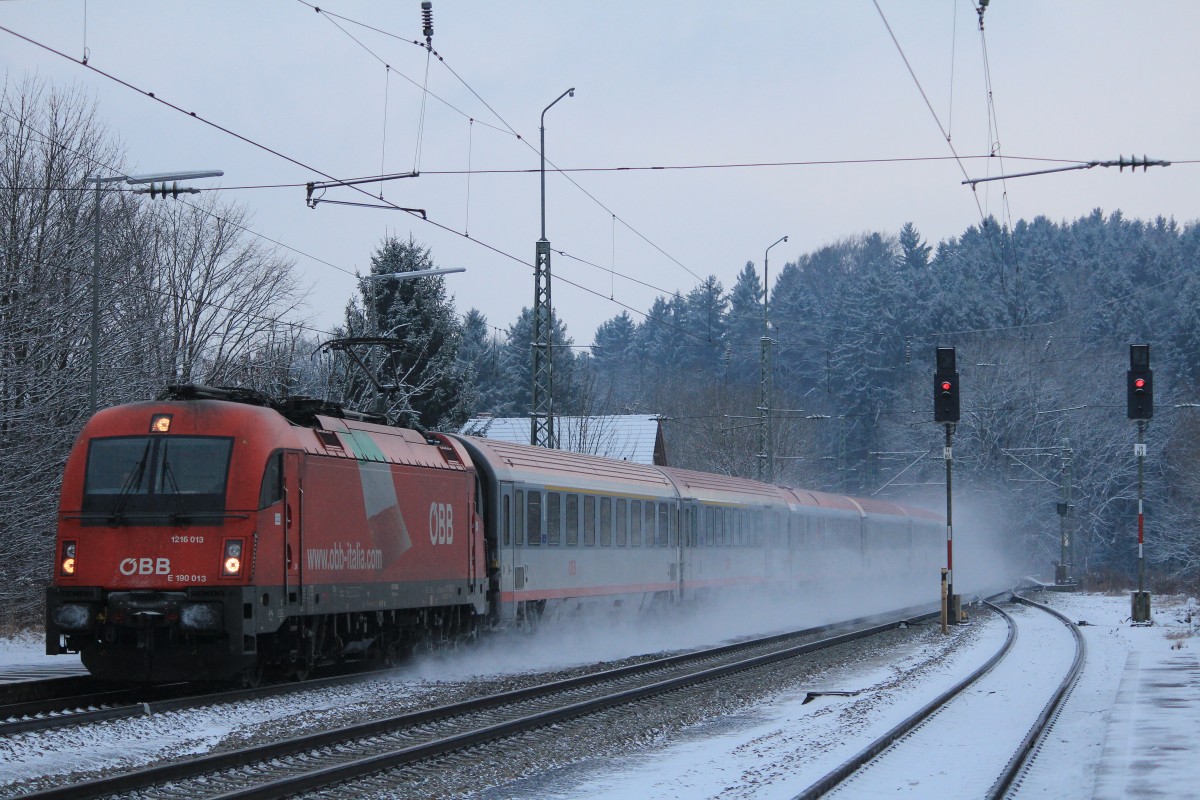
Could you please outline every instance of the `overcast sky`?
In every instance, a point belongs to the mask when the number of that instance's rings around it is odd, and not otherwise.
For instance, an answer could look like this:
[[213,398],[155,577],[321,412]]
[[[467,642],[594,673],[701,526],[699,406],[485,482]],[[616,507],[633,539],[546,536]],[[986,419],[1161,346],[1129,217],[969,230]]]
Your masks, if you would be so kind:
[[[68,60],[1,31],[0,60],[10,85],[27,73],[87,91],[125,147],[129,173],[219,167],[225,178],[196,182],[248,207],[254,230],[314,257],[291,254],[312,290],[310,309],[317,329],[334,326],[378,242],[387,235],[411,236],[431,249],[438,265],[468,268],[445,279],[461,313],[475,306],[495,325],[506,328],[533,299],[532,259],[539,232],[538,128],[541,109],[575,86],[546,116],[546,159],[564,170],[658,167],[711,168],[569,172],[573,184],[548,165],[546,228],[553,255],[553,302],[578,344],[590,343],[597,325],[626,308],[644,312],[657,294],[688,290],[712,273],[728,288],[748,260],[761,270],[765,248],[784,235],[791,238],[770,251],[771,275],[802,252],[863,231],[894,233],[911,220],[932,244],[980,221],[980,210],[998,217],[1072,219],[1098,208],[1137,217],[1172,216],[1182,223],[1200,218],[1196,159],[1199,3],[992,1],[985,14],[986,55],[972,3],[879,1],[827,2],[593,2],[433,0],[434,48],[444,61],[426,58],[419,0],[317,2],[323,14],[299,0],[183,2],[112,0],[9,0],[0,3],[0,25],[68,55]],[[398,211],[329,205],[306,208],[304,188],[236,188],[412,171],[422,175],[382,186],[386,201],[428,211],[429,223]],[[1135,175],[1102,168],[1008,181],[982,185],[974,196],[961,180],[1001,173],[996,149],[1008,174],[1059,165],[1023,159],[1107,160],[1134,153],[1177,163]],[[196,120],[80,65],[86,47],[89,65],[198,115]],[[719,165],[875,160],[871,163],[715,168]],[[346,187],[326,191],[329,200],[379,202]],[[303,167],[203,123],[201,117],[301,163]],[[990,70],[994,113],[990,127],[984,66]],[[921,85],[919,90],[886,26],[884,15]],[[954,161],[940,121],[962,161]],[[945,159],[881,163],[885,159]]]

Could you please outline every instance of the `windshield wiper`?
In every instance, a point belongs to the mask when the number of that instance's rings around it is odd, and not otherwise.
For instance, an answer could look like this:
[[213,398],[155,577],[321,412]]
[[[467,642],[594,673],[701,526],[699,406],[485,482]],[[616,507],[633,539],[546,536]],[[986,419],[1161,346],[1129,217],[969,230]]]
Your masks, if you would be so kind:
[[124,511],[130,497],[141,482],[145,472],[146,463],[148,459],[153,441],[148,438],[141,458],[127,477],[120,491],[117,502],[110,517],[110,524],[117,525],[122,521]]
[[161,458],[163,466],[162,471],[163,482],[164,486],[169,485],[172,501],[176,509],[171,518],[172,524],[176,524],[180,519],[185,517],[181,490],[174,476],[169,459],[168,444],[164,440],[162,448]]

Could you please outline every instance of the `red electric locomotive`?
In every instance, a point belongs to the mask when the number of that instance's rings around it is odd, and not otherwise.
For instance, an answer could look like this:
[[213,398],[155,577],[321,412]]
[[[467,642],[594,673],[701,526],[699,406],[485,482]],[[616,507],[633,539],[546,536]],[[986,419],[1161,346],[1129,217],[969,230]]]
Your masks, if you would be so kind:
[[393,658],[421,640],[467,634],[487,609],[487,562],[475,470],[461,444],[448,437],[374,424],[378,420],[309,398],[277,403],[250,390],[173,386],[160,400],[105,409],[89,420],[67,462],[62,491],[54,580],[47,597],[47,654],[79,652],[86,667],[97,677],[125,680],[255,680],[265,669],[303,675],[314,664],[350,656]]

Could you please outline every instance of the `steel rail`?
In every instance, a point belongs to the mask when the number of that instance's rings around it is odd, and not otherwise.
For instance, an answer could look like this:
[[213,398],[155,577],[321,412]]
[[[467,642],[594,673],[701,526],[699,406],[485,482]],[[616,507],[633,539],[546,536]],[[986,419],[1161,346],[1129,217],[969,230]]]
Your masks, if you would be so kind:
[[66,696],[0,707],[0,736],[144,716],[207,706],[239,702],[308,690],[361,682],[393,670],[375,670],[319,678],[293,683],[279,683],[253,688],[195,692],[196,683],[167,684],[151,687],[127,687],[74,696]]
[[1020,595],[1013,595],[1016,601],[1044,611],[1059,619],[1072,633],[1076,643],[1076,654],[1070,669],[1023,740],[1002,774],[989,789],[987,797],[991,800],[997,800],[1007,795],[1018,777],[1032,762],[1036,754],[1036,747],[1050,731],[1060,712],[1063,704],[1076,684],[1086,660],[1086,643],[1077,625],[1060,612],[1043,604],[1032,601]]
[[35,680],[20,680],[0,683],[0,714],[5,707],[34,702],[65,696],[67,692],[76,692],[81,687],[86,687],[95,683],[91,676],[84,674],[60,676]]
[[[992,603],[985,600],[985,604],[1003,616],[1008,624],[1008,634],[1004,643],[984,664],[885,733],[865,748],[796,796],[793,800],[816,800],[842,783],[988,673],[1010,652],[1017,636],[1016,624],[1011,615]],[[1070,690],[1078,680],[1086,655],[1086,646],[1078,629],[1070,620],[1055,610],[1014,593],[1013,600],[1047,612],[1061,621],[1071,630],[1076,642],[1076,653],[1072,665],[1005,767],[986,795],[989,800],[998,800],[1008,793],[1017,777],[1031,761],[1030,756],[1049,730]]]
[[[141,789],[286,758],[423,725],[609,682],[733,655],[739,651],[777,645],[789,639],[827,632],[836,625],[771,636],[664,658],[414,712],[258,746],[214,754],[24,795],[32,800],[82,800]],[[585,700],[442,738],[424,744],[353,760],[347,763],[212,796],[223,798],[280,798],[423,760],[481,743],[694,684],[882,633],[906,623],[934,618],[937,612],[915,615],[907,614],[878,624],[831,637]]]
[[878,755],[984,676],[1009,653],[1017,637],[1016,625],[1011,615],[989,601],[983,603],[1004,617],[1008,626],[1008,631],[1004,644],[984,664],[889,730],[858,753],[821,778],[792,800],[816,800],[853,775]]

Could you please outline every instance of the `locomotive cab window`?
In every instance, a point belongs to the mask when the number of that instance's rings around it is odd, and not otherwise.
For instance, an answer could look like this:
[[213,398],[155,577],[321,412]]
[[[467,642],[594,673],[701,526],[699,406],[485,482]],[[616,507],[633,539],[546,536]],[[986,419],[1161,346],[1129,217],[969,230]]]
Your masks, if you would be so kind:
[[233,439],[225,437],[172,436],[151,436],[102,438],[91,441],[88,450],[82,510],[86,516],[83,524],[134,524],[167,518],[186,518],[190,524],[222,524],[225,507],[227,481]]
[[283,453],[276,453],[269,458],[264,474],[260,490],[259,509],[264,509],[282,500],[283,494]]

